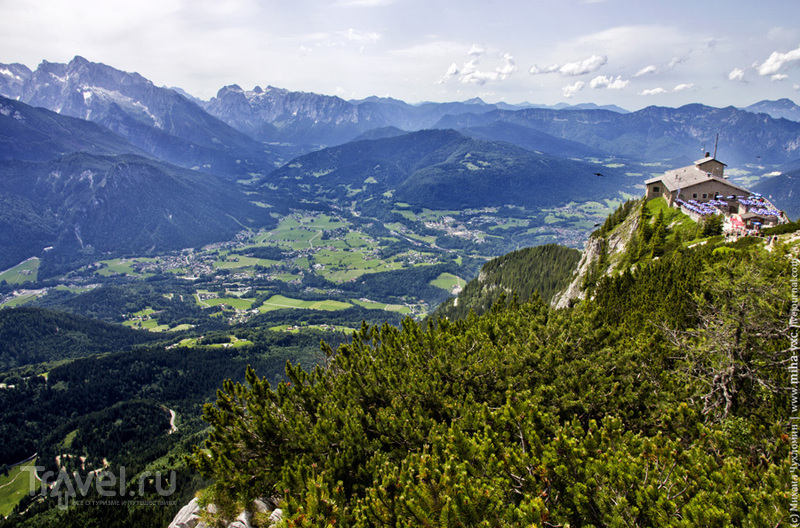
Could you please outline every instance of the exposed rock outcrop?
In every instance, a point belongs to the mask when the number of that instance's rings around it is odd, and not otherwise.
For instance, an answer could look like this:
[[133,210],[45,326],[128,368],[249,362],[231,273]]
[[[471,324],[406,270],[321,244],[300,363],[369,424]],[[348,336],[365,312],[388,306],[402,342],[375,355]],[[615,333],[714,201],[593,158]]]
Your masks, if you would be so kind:
[[[252,528],[252,519],[254,514],[259,513],[269,513],[269,522],[271,526],[281,520],[282,510],[275,507],[275,502],[270,499],[258,499],[252,503],[250,511],[246,510],[240,513],[235,520],[228,524],[226,528]],[[168,528],[209,528],[209,526],[202,521],[203,510],[196,497],[180,510],[169,525]],[[215,511],[214,506],[210,505],[207,509],[212,515]]]
[[586,295],[584,285],[585,279],[594,265],[598,262],[601,257],[604,243],[608,257],[609,265],[605,270],[600,270],[600,276],[610,275],[618,268],[621,259],[619,258],[635,235],[638,229],[641,204],[630,212],[625,220],[604,238],[592,236],[587,243],[577,268],[574,273],[574,278],[566,288],[554,296],[551,302],[551,306],[558,309],[568,307],[571,301],[584,299]]

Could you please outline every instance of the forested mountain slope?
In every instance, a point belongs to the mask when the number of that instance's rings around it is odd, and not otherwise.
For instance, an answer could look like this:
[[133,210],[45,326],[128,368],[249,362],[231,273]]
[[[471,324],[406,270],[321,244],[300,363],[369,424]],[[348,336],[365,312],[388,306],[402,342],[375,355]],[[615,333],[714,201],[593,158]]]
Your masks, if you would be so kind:
[[555,293],[565,288],[571,278],[580,258],[580,251],[552,244],[518,250],[489,261],[482,267],[478,277],[468,282],[458,296],[450,299],[440,305],[432,316],[434,320],[439,317],[445,317],[451,320],[463,319],[473,310],[478,316],[486,312],[504,295],[509,301],[515,294],[522,303],[535,294],[548,303]]
[[111,324],[72,314],[37,308],[20,307],[14,310],[0,310],[0,372],[16,367],[34,363],[77,358],[103,352],[116,351],[138,344],[155,341],[157,334],[136,331],[124,326]]
[[642,212],[636,245],[620,253],[637,262],[593,283],[591,297],[566,310],[553,310],[537,297],[525,304],[498,305],[482,316],[425,327],[406,319],[401,328],[363,326],[350,344],[327,350],[327,369],[288,368],[290,382],[272,386],[249,369],[245,385],[227,383],[215,406],[206,406],[205,417],[214,430],[208,442],[194,452],[193,463],[202,473],[217,480],[205,495],[219,507],[218,516],[232,515],[258,497],[281,497],[285,525],[398,526],[534,525],[577,526],[774,526],[788,523],[790,474],[787,374],[782,365],[788,348],[790,256],[782,242],[765,252],[759,241],[729,244],[715,237],[691,248],[674,240],[688,229]]
[[0,96],[0,160],[46,161],[77,152],[84,152],[101,155],[130,154],[145,154],[120,136],[97,124],[81,119],[62,115],[43,108],[38,108]]
[[341,202],[349,206],[355,195],[362,202],[387,195],[396,200],[434,209],[453,209],[511,204],[537,208],[575,201],[595,200],[617,196],[620,190],[629,189],[633,183],[618,170],[605,167],[601,175],[594,164],[537,153],[508,143],[484,141],[468,137],[454,130],[424,130],[418,132],[372,140],[361,140],[307,154],[276,170],[262,180],[264,185],[303,197],[312,197]]
[[[27,206],[30,214],[22,217],[13,226],[13,232],[21,228],[41,234],[42,244],[54,247],[50,261],[56,261],[59,254],[67,261],[82,252],[149,252],[183,248],[228,239],[248,225],[270,225],[273,221],[265,210],[251,203],[243,193],[211,175],[183,169],[154,160],[133,155],[115,156],[98,156],[78,152],[52,162],[0,161],[0,195]],[[15,244],[8,254],[21,255],[24,247],[29,253],[25,257],[42,254],[42,248],[31,245],[36,239],[22,240],[18,237],[8,242]],[[0,268],[14,264],[20,261],[0,259]]]

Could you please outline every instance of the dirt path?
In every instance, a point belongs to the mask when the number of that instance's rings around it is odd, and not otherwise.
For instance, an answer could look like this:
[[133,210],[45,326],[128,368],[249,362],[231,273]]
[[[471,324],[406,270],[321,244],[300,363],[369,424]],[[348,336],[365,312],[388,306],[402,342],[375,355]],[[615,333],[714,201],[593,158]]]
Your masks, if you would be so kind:
[[167,433],[170,434],[174,433],[178,431],[178,429],[175,424],[176,414],[174,410],[170,409],[168,409],[168,410],[170,414],[170,431]]
[[23,471],[20,471],[12,480],[5,484],[1,486],[0,485],[0,489],[2,489],[13,484],[23,473]]

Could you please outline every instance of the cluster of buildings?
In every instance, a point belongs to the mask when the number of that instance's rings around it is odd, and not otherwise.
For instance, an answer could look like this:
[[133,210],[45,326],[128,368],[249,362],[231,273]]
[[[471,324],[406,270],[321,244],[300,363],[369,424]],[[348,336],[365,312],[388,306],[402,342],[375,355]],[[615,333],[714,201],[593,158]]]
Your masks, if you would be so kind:
[[662,175],[646,180],[646,196],[648,200],[662,196],[671,207],[680,208],[682,212],[697,221],[711,215],[721,214],[725,219],[725,231],[742,235],[757,232],[764,228],[789,222],[787,216],[761,195],[749,191],[728,181],[724,174],[724,164],[707,153],[703,159],[695,161],[693,165],[668,171]]

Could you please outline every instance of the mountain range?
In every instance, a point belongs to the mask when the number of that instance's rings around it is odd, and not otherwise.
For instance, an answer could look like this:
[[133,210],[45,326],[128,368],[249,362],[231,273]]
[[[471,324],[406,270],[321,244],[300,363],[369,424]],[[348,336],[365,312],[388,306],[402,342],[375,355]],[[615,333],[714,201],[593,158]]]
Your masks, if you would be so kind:
[[137,73],[128,73],[77,56],[67,64],[44,61],[33,71],[21,64],[0,64],[0,95],[66,115],[91,120],[119,133],[140,150],[178,165],[223,175],[265,174],[300,152],[346,143],[371,130],[392,127],[409,132],[429,128],[454,128],[483,139],[507,141],[522,132],[519,146],[536,150],[536,141],[557,139],[582,144],[584,150],[641,161],[693,159],[703,146],[709,151],[719,133],[719,156],[730,165],[750,163],[758,156],[761,164],[779,165],[800,157],[797,142],[800,108],[788,99],[759,102],[745,108],[716,108],[695,104],[679,108],[649,107],[632,113],[615,106],[580,105],[488,104],[478,98],[463,102],[410,104],[384,96],[347,101],[335,96],[291,91],[270,86],[246,90],[237,85],[224,86],[209,102],[194,98],[179,89],[160,88]]
[[797,169],[764,179],[753,187],[753,192],[757,192],[763,195],[779,208],[783,210],[792,219],[796,219],[800,217],[800,169]]
[[773,101],[764,100],[748,106],[743,109],[752,113],[764,113],[776,119],[787,119],[793,121],[800,121],[800,107],[788,98],[784,98]]
[[545,207],[568,202],[614,197],[620,190],[632,188],[632,182],[616,169],[606,168],[599,174],[596,165],[537,153],[508,143],[484,141],[466,136],[454,130],[424,130],[381,139],[356,141],[307,154],[267,176],[261,183],[287,192],[325,198],[347,206],[356,196],[361,202],[389,195],[394,200],[429,208],[446,210],[492,206],[513,205],[531,208]]
[[61,114],[95,122],[127,139],[130,143],[150,155],[186,168],[194,168],[225,177],[246,177],[248,173],[269,170],[277,160],[261,143],[234,129],[207,113],[195,103],[170,89],[156,87],[153,83],[136,73],[127,73],[102,64],[92,63],[81,57],[76,57],[67,64],[43,62],[33,71],[27,74],[22,68],[11,69],[11,65],[0,65],[0,72],[8,71],[14,75],[0,75],[0,94],[33,106],[46,108]]
[[52,247],[55,255],[92,251],[119,253],[164,251],[227,239],[247,225],[269,225],[272,220],[264,209],[253,204],[248,196],[226,179],[172,165],[148,155],[118,135],[95,123],[63,115],[0,97],[0,224],[0,268],[4,269],[33,255],[42,255],[45,247]]
[[788,122],[779,119],[791,114],[788,100],[762,102],[742,110],[733,107],[717,108],[694,104],[678,108],[650,107],[634,112],[626,112],[621,109],[589,105],[546,107],[531,105],[492,105],[476,100],[454,103],[427,103],[412,105],[394,99],[374,97],[358,101],[346,101],[338,97],[289,91],[271,87],[244,90],[235,84],[221,89],[216,97],[203,105],[206,110],[238,130],[262,141],[286,142],[304,145],[337,145],[356,139],[367,131],[389,127],[412,132],[427,128],[454,129],[482,139],[512,142],[522,147],[560,156],[616,156],[642,162],[661,160],[682,164],[690,163],[702,149],[711,150],[716,137],[720,137],[720,157],[730,164],[767,163],[778,165],[797,158],[800,152],[795,140],[800,130],[797,120]]
[[642,162],[666,160],[671,164],[686,165],[713,147],[718,134],[720,141],[719,158],[731,165],[742,165],[767,162],[773,164],[785,163],[800,156],[800,144],[796,141],[800,134],[800,123],[781,119],[777,120],[764,114],[755,114],[732,107],[716,108],[696,104],[676,108],[648,107],[639,111],[625,114],[601,110],[585,110],[561,111],[545,109],[526,109],[513,112],[500,110],[479,114],[466,114],[458,116],[447,116],[437,123],[436,128],[454,128],[459,130],[510,124],[539,131],[559,139],[574,141],[605,154]]
[[[0,177],[2,268],[54,246],[55,252],[98,251],[111,254],[160,251],[223,240],[239,229],[272,224],[266,205],[282,209],[297,200],[314,202],[334,200],[349,207],[390,207],[393,199],[428,208],[454,208],[512,204],[534,208],[552,207],[574,200],[611,197],[640,183],[613,167],[627,164],[626,172],[643,173],[640,163],[680,166],[692,162],[719,137],[719,158],[730,166],[793,167],[800,157],[800,123],[791,119],[797,107],[790,100],[762,101],[745,109],[709,107],[697,104],[676,108],[650,107],[634,112],[591,105],[543,108],[530,104],[488,104],[479,99],[460,102],[410,104],[384,96],[348,101],[340,98],[271,87],[245,90],[236,85],[224,86],[211,101],[198,100],[179,89],[160,88],[142,76],[76,57],[68,63],[43,62],[34,70],[19,64],[0,64]],[[614,160],[599,171],[596,160]]]

